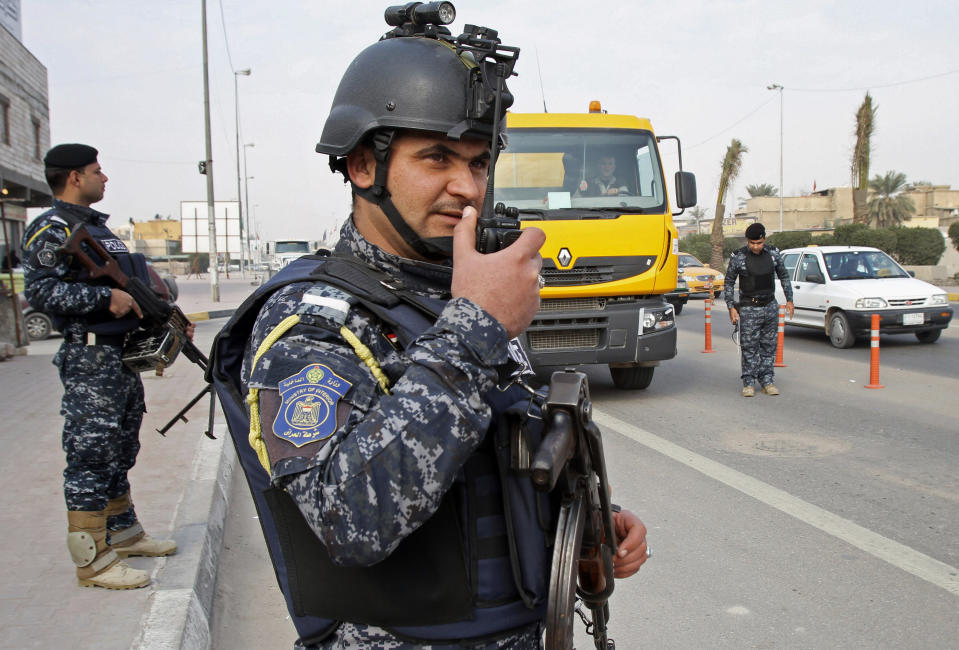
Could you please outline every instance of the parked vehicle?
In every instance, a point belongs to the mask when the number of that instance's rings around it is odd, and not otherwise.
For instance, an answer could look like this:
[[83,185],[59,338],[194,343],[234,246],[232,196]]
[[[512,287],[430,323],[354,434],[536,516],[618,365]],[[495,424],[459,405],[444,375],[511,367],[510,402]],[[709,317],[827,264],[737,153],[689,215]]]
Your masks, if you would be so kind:
[[27,301],[23,294],[18,294],[19,304],[24,317],[24,326],[30,340],[43,340],[50,337],[54,331],[52,320],[48,315],[32,308]]
[[[869,336],[872,315],[878,313],[880,333],[887,334],[913,333],[920,343],[934,343],[950,322],[953,314],[946,292],[933,285],[916,279],[884,252],[875,248],[852,246],[810,246],[805,248],[781,250],[793,287],[795,312],[793,318],[787,318],[785,324],[822,329],[836,348],[852,348],[857,338]],[[785,298],[777,283],[776,296],[781,304]]]
[[678,264],[681,277],[686,280],[691,297],[700,298],[712,297],[718,299],[722,294],[724,287],[724,273],[701,262],[691,254],[680,252],[678,256]]

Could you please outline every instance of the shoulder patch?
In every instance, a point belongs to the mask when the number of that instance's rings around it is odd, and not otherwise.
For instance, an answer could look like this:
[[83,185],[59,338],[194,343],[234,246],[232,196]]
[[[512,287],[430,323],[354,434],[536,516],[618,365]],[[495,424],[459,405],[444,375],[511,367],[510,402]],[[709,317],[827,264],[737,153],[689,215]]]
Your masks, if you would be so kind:
[[278,437],[291,443],[297,447],[328,438],[336,431],[336,404],[348,391],[352,384],[336,374],[329,368],[321,364],[310,364],[297,373],[279,382],[278,389],[281,401],[273,425],[273,433]]
[[57,252],[57,247],[50,242],[45,242],[43,247],[36,255],[38,263],[42,266],[47,267],[52,267],[56,265],[58,257]]

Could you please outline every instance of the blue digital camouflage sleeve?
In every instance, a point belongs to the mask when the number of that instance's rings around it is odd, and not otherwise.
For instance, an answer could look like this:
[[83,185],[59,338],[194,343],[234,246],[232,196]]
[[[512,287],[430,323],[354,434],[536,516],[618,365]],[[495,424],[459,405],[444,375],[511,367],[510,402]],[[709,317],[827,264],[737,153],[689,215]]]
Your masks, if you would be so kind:
[[[434,325],[416,339],[405,352],[391,347],[387,333],[360,308],[338,318],[336,310],[313,314],[280,338],[257,362],[247,382],[269,401],[280,384],[313,363],[351,385],[336,405],[336,430],[327,439],[299,447],[299,455],[273,463],[273,480],[294,498],[308,523],[324,543],[335,563],[346,566],[368,566],[382,560],[434,513],[462,467],[490,427],[491,411],[483,396],[496,385],[496,366],[507,359],[507,336],[501,325],[473,302],[460,298],[449,301]],[[273,296],[262,310],[254,328],[250,350],[254,350],[277,323],[301,309],[306,285],[293,285]],[[340,321],[369,347],[390,380],[389,396],[382,391],[368,367],[361,361],[352,347],[337,333]],[[262,414],[263,436],[269,436],[277,415]]]
[[734,292],[735,285],[738,278],[745,268],[745,257],[741,251],[737,250],[731,257],[727,269],[724,280],[724,288],[723,297],[728,309],[735,307]]
[[53,215],[39,220],[25,232],[23,244],[24,293],[29,303],[36,309],[49,314],[68,316],[77,316],[109,308],[111,292],[108,286],[96,286],[78,282],[71,282],[64,280],[70,269],[70,257],[58,251],[67,239],[66,222]]
[[789,278],[788,271],[785,266],[782,254],[774,246],[769,249],[774,261],[775,271],[783,289],[786,302],[793,302],[793,289]]

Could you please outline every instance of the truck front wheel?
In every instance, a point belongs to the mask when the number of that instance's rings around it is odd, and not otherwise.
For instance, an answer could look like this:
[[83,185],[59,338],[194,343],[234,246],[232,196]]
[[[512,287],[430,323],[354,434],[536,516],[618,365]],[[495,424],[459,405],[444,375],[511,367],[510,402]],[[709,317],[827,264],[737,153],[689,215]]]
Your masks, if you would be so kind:
[[655,368],[654,366],[642,366],[614,367],[610,366],[610,373],[615,387],[623,390],[638,389],[638,390],[645,389],[649,386],[652,380]]

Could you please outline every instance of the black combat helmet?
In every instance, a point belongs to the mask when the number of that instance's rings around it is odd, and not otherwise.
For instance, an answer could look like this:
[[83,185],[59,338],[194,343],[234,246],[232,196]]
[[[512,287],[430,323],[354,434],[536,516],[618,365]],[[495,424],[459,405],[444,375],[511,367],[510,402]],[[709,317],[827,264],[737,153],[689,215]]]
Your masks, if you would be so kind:
[[348,179],[345,156],[361,143],[371,146],[377,164],[374,183],[368,190],[352,186],[356,195],[379,206],[405,241],[426,258],[448,258],[452,250],[451,237],[423,240],[407,224],[393,204],[386,189],[386,177],[391,143],[397,129],[442,133],[453,139],[468,137],[486,139],[499,144],[499,125],[513,98],[506,88],[505,81],[511,74],[519,49],[502,45],[495,30],[466,24],[464,34],[454,38],[443,26],[406,23],[389,32],[378,42],[366,48],[351,63],[340,82],[316,151],[330,155],[330,167]]
[[[386,127],[445,133],[453,139],[469,136],[490,139],[492,132],[492,107],[485,116],[469,116],[470,96],[481,83],[477,66],[467,54],[457,55],[453,46],[441,40],[419,37],[385,39],[367,48],[354,59],[341,80],[316,151],[336,156],[346,155],[372,131]],[[512,97],[504,93],[503,110],[512,103]]]

